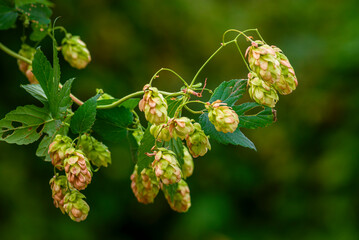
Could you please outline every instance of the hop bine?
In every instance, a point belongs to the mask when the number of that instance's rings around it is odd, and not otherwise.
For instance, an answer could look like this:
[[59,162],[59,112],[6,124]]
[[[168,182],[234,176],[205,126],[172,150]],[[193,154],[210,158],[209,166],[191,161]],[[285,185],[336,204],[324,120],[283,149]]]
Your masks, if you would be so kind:
[[139,202],[145,204],[153,203],[153,202],[159,191],[159,182],[152,168],[145,168],[140,172],[142,173],[138,174],[138,167],[136,164],[132,175],[131,176],[131,186],[132,190],[138,201]]
[[82,190],[86,188],[88,186],[87,185],[91,183],[92,175],[90,164],[87,158],[86,158],[81,150],[76,150],[75,148],[71,148],[67,150],[67,157],[64,161],[66,175],[69,182],[72,186],[78,190]]
[[239,121],[238,116],[234,110],[231,109],[233,108],[228,107],[226,103],[221,102],[221,100],[216,100],[211,104],[208,102],[205,106],[208,111],[208,116],[210,121],[215,127],[217,131],[220,131],[226,133],[230,132],[232,133],[237,129]]
[[175,153],[171,151],[164,148],[159,148],[157,152],[156,151],[155,159],[152,164],[152,166],[154,170],[157,177],[166,185],[175,183],[180,181],[181,179],[181,172]]
[[67,34],[65,38],[63,39],[62,44],[62,53],[64,57],[65,60],[73,67],[78,69],[82,69],[86,67],[87,65],[91,60],[90,52],[87,48],[85,43],[81,40],[79,36],[72,36],[71,34]]
[[205,134],[201,128],[201,125],[198,123],[193,123],[194,129],[193,133],[188,135],[186,139],[186,144],[187,142],[188,149],[192,156],[195,158],[199,156],[203,156],[206,154],[208,150],[211,150],[211,146],[209,140],[209,139]]
[[153,87],[151,87],[147,84],[148,85],[145,85],[143,89],[145,92],[143,96],[143,97],[139,103],[139,109],[145,113],[145,116],[146,120],[153,124],[160,125],[158,124],[165,123],[165,122],[167,118],[167,103],[164,97],[159,93],[157,88]]

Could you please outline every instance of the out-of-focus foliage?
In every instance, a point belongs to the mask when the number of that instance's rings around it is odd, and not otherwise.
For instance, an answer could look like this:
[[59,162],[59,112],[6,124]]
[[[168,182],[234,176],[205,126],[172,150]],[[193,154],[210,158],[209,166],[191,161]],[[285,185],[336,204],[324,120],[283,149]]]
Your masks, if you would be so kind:
[[[359,166],[358,108],[359,98],[358,76],[359,54],[359,4],[357,0],[335,1],[284,0],[266,1],[175,0],[169,1],[62,0],[54,2],[53,16],[62,16],[58,21],[74,34],[79,35],[88,44],[93,60],[85,70],[74,70],[61,58],[63,79],[77,78],[73,85],[73,92],[83,100],[93,96],[96,88],[101,88],[116,98],[140,89],[159,67],[171,67],[189,80],[203,62],[219,45],[222,33],[229,28],[245,29],[258,27],[268,44],[280,46],[295,68],[299,83],[297,90],[278,104],[278,122],[267,128],[245,131],[257,146],[258,152],[249,149],[212,143],[215,147],[204,157],[196,159],[194,175],[188,181],[191,188],[192,206],[188,213],[180,214],[170,211],[163,196],[158,197],[153,205],[145,206],[138,203],[131,191],[129,177],[133,168],[128,143],[108,145],[112,149],[113,165],[99,172],[90,189],[84,191],[92,208],[86,222],[78,224],[61,215],[52,205],[51,192],[47,182],[52,176],[52,166],[35,156],[36,146],[18,146],[0,142],[0,239],[74,239],[135,239],[146,233],[149,239],[254,239],[357,239],[359,235],[359,180],[358,176]],[[0,99],[1,116],[18,106],[32,101],[39,106],[19,85],[28,83],[17,67],[16,60],[0,52],[2,92]],[[247,73],[234,46],[230,46],[214,59],[200,76],[203,80],[208,76],[208,87],[213,89],[220,81],[246,77]],[[20,48],[21,29],[1,32],[0,41],[16,51]],[[154,84],[170,91],[176,89],[179,83],[169,74],[163,72]],[[51,53],[51,40],[47,39],[41,49],[47,54]],[[248,44],[243,40],[241,45],[243,51]]]

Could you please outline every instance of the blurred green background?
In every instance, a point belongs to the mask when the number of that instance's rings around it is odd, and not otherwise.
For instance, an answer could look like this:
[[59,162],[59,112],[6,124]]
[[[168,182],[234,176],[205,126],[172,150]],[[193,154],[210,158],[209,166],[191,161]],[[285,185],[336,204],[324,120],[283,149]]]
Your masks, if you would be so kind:
[[[359,116],[358,112],[359,94],[358,80],[359,52],[359,2],[355,0],[338,1],[330,0],[272,0],[235,1],[225,0],[173,0],[169,1],[149,0],[136,1],[102,0],[55,1],[54,16],[62,16],[57,23],[66,27],[69,32],[80,36],[88,44],[93,60],[85,70],[75,70],[62,60],[62,81],[75,76],[73,92],[83,100],[95,95],[95,89],[100,88],[117,97],[139,90],[161,66],[172,68],[188,80],[219,45],[224,31],[231,28],[239,29],[258,28],[267,43],[279,46],[289,58],[297,74],[299,86],[293,94],[281,97],[277,106],[278,122],[267,128],[244,131],[257,146],[257,152],[240,147],[220,145],[212,141],[212,151],[203,157],[195,159],[195,174],[188,180],[193,204],[188,213],[180,214],[171,211],[161,193],[153,204],[148,206],[138,203],[131,190],[129,177],[133,169],[127,142],[119,145],[110,144],[114,163],[95,174],[92,184],[84,191],[91,209],[88,219],[81,223],[75,223],[53,206],[48,182],[54,173],[50,163],[44,162],[35,156],[36,145],[20,146],[0,142],[0,239],[153,239],[207,239],[211,240],[250,239],[359,239]],[[1,117],[19,105],[39,104],[18,86],[28,83],[17,67],[16,60],[0,51],[1,90],[0,111]],[[201,81],[208,77],[208,87],[214,89],[221,81],[246,77],[247,71],[234,46],[227,46],[208,66],[200,76]],[[0,41],[14,50],[20,49],[21,30],[9,30],[0,32]],[[166,72],[154,84],[172,92],[180,87],[180,82]],[[42,49],[49,49],[49,38],[42,45]],[[247,43],[241,39],[242,50],[246,49]]]

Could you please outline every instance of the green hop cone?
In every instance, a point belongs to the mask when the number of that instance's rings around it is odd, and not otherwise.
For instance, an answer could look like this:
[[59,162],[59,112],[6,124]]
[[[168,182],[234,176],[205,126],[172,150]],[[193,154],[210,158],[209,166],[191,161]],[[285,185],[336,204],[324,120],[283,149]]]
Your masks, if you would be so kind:
[[273,86],[270,85],[266,82],[262,80],[253,72],[252,72],[248,74],[248,78],[249,90],[250,97],[258,103],[272,108],[275,107],[275,106],[279,99],[278,95],[276,91]]
[[68,191],[69,191],[67,181],[66,176],[59,176],[58,174],[51,178],[50,182],[49,182],[51,187],[52,193],[53,202],[56,208],[60,208],[63,214],[65,212],[64,207],[64,198]]
[[184,162],[182,166],[182,171],[184,178],[190,177],[193,173],[194,168],[194,164],[193,159],[187,148],[184,145],[183,147],[184,156],[183,158]]
[[148,85],[145,85],[143,89],[145,92],[143,96],[143,97],[139,103],[139,109],[145,113],[145,116],[146,120],[153,124],[160,125],[158,124],[164,123],[166,122],[167,116],[167,103],[164,97],[159,93],[157,88],[153,87],[151,87],[147,84]]
[[67,150],[67,157],[64,161],[65,170],[67,178],[69,182],[72,186],[78,190],[82,190],[86,188],[88,184],[90,184],[91,183],[92,175],[91,167],[89,162],[82,151],[80,150],[76,150],[75,148],[71,148]]
[[94,138],[88,135],[85,134],[80,137],[78,147],[81,151],[82,150],[88,159],[94,166],[99,167],[103,167],[101,166],[107,167],[109,163],[110,165],[111,163],[111,153],[108,149],[108,147]]
[[64,207],[65,211],[73,221],[79,222],[84,220],[87,218],[90,208],[88,204],[83,200],[85,196],[79,192],[75,190],[72,190],[72,191],[66,194],[64,200]]
[[90,52],[87,48],[85,43],[81,40],[79,36],[72,36],[71,34],[67,34],[65,38],[62,41],[62,53],[64,57],[65,60],[73,67],[78,69],[82,69],[86,67],[87,65],[91,60]]
[[251,43],[253,44],[247,48],[246,53],[246,57],[248,54],[248,60],[250,68],[261,78],[268,83],[272,84],[278,81],[280,77],[281,73],[280,63],[277,59],[277,55],[274,49],[268,45],[263,43],[263,42],[258,40]]
[[[32,66],[26,62],[22,60],[19,59],[18,58],[17,63],[21,72],[27,77],[28,81],[32,84],[37,84],[38,82],[33,73],[32,72]],[[31,47],[30,46],[26,44],[22,44],[21,47],[21,48],[18,53],[19,55],[24,57],[32,61],[36,52],[36,49]]]
[[138,171],[138,167],[136,164],[135,167],[133,174],[131,176],[131,186],[132,190],[138,201],[139,202],[145,204],[153,203],[153,202],[159,191],[159,182],[152,168],[144,168],[139,176]]
[[166,185],[175,183],[180,181],[181,179],[181,169],[180,169],[178,161],[177,161],[175,153],[171,151],[164,148],[159,148],[157,152],[156,151],[155,159],[152,164],[153,170],[154,170],[157,177],[161,180],[163,184],[167,184]]
[[236,130],[238,126],[239,120],[237,113],[230,107],[228,107],[226,103],[221,102],[221,100],[216,100],[211,105],[208,101],[205,106],[208,111],[208,116],[210,121],[215,127],[217,131],[220,131],[226,133],[230,132],[232,133]]
[[165,196],[170,206],[174,211],[181,212],[187,212],[191,205],[191,201],[190,192],[189,188],[186,182],[182,179],[181,180],[178,184],[172,199],[166,187],[162,187]]
[[182,117],[180,118],[174,118],[170,120],[170,122],[169,129],[172,136],[174,137],[178,136],[179,138],[183,140],[184,139],[195,130],[192,123],[190,119],[186,117]]
[[205,134],[201,128],[201,125],[198,123],[194,123],[193,126],[194,126],[194,130],[192,134],[188,135],[186,139],[187,146],[189,151],[194,158],[196,158],[199,156],[203,156],[208,152],[206,151],[211,150],[211,146],[209,140],[209,139]]
[[283,54],[282,50],[277,47],[273,46],[272,45],[273,48],[276,52],[278,61],[280,62],[281,74],[279,81],[274,83],[275,88],[280,94],[285,95],[289,94],[296,89],[298,83],[294,70],[289,61],[287,57]]
[[52,163],[57,169],[62,170],[64,165],[64,160],[66,157],[66,150],[72,147],[72,141],[69,137],[60,135],[56,135],[53,141],[49,146],[49,148],[48,152],[50,156]]
[[167,124],[163,124],[157,125],[153,124],[150,129],[150,133],[156,138],[159,140],[168,142],[169,141],[171,140],[171,136],[168,125]]

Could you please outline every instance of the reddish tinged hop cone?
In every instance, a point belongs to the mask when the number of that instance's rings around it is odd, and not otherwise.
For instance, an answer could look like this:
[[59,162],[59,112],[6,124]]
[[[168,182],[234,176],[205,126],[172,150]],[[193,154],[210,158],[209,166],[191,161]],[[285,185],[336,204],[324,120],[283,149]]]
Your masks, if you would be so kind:
[[278,81],[280,77],[281,73],[280,63],[277,59],[277,55],[274,49],[268,45],[263,43],[263,42],[258,40],[251,43],[253,44],[247,48],[246,53],[246,57],[248,54],[248,60],[250,68],[261,78],[268,83],[272,84]]
[[78,145],[78,148],[84,152],[88,159],[94,166],[99,167],[103,167],[101,166],[107,167],[109,163],[110,165],[111,163],[111,153],[108,149],[108,147],[94,138],[88,135],[85,134],[80,137]]
[[169,129],[172,136],[172,137],[176,138],[177,136],[182,140],[183,140],[190,134],[194,131],[194,128],[192,123],[190,119],[186,117],[183,117],[179,118],[174,118],[169,121]]
[[63,205],[64,207],[64,198],[68,191],[69,191],[67,181],[66,176],[62,176],[56,175],[49,181],[51,188],[52,192],[52,196],[54,204],[56,208],[60,208],[63,214],[65,211]]
[[178,183],[176,191],[174,194],[173,198],[171,200],[171,197],[165,186],[162,188],[165,196],[170,206],[174,211],[181,212],[187,212],[191,205],[190,191],[188,186],[186,182],[182,180]]
[[160,125],[158,124],[164,123],[166,122],[167,116],[167,103],[164,97],[159,93],[157,88],[153,87],[151,87],[147,84],[146,84],[143,89],[145,92],[143,96],[143,97],[139,103],[139,109],[145,113],[145,116],[146,120],[153,124]]
[[[37,80],[32,72],[32,66],[26,62],[22,60],[18,59],[17,62],[18,65],[21,72],[27,77],[28,81],[32,84],[38,84],[38,80]],[[36,52],[36,49],[31,47],[30,46],[26,44],[22,44],[18,54],[32,61]]]
[[66,151],[70,148],[72,147],[72,141],[69,137],[61,135],[56,135],[53,141],[49,146],[49,148],[48,152],[50,156],[52,163],[57,169],[62,170],[64,165],[64,160],[66,157]]
[[81,150],[77,150],[74,148],[70,148],[67,152],[67,157],[64,161],[65,170],[67,178],[69,182],[72,186],[78,190],[82,190],[86,188],[88,184],[90,184],[91,183],[92,175],[90,164],[87,158],[86,158]]
[[198,123],[194,123],[193,126],[194,126],[194,130],[192,134],[188,135],[186,139],[187,146],[189,151],[194,158],[196,158],[199,156],[203,156],[208,152],[206,151],[211,150],[211,146],[209,140],[209,139],[205,134],[201,128],[201,125]]
[[280,94],[285,95],[289,94],[296,89],[298,83],[294,70],[289,61],[287,57],[283,54],[282,50],[277,47],[273,46],[272,46],[274,50],[275,50],[277,54],[277,58],[280,63],[281,70],[281,74],[280,78],[278,82],[274,83],[275,88]]
[[145,204],[153,203],[153,202],[159,191],[159,182],[152,168],[145,168],[140,172],[142,173],[138,174],[138,167],[136,164],[135,167],[133,174],[131,176],[131,186],[132,190],[138,201],[139,202]]
[[66,194],[64,200],[64,208],[66,212],[73,221],[79,222],[84,220],[87,218],[90,208],[88,204],[83,200],[85,196],[79,192],[75,190],[72,190],[72,191]]
[[178,161],[177,161],[175,153],[171,151],[164,148],[159,148],[157,152],[156,151],[155,159],[152,164],[153,169],[155,172],[156,176],[160,179],[162,183],[168,185],[168,184],[172,184],[180,181],[181,179],[181,169],[180,169]]
[[216,100],[211,105],[208,101],[205,106],[208,111],[208,117],[210,121],[215,127],[217,131],[220,131],[226,133],[230,132],[232,133],[237,129],[239,121],[237,113],[220,100]]
[[248,79],[249,91],[250,97],[258,103],[269,107],[274,108],[279,99],[278,95],[276,91],[273,86],[272,86],[258,77],[254,72],[250,72],[248,75]]
[[78,69],[82,69],[86,67],[87,65],[91,60],[90,52],[87,48],[85,43],[81,40],[79,36],[72,36],[71,34],[67,34],[65,38],[62,41],[62,53],[64,57],[65,60],[73,67]]
[[185,178],[190,177],[193,173],[194,168],[194,164],[193,159],[187,148],[184,145],[183,148],[184,156],[183,158],[184,162],[182,166],[182,171],[184,179]]
[[157,125],[153,124],[150,129],[150,133],[156,138],[159,140],[168,142],[169,141],[170,141],[172,137],[171,136],[169,129],[169,128],[166,123],[162,123],[164,124]]

